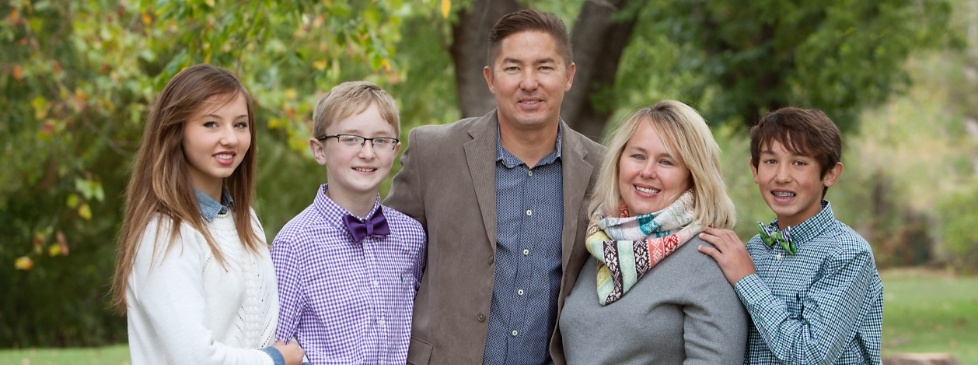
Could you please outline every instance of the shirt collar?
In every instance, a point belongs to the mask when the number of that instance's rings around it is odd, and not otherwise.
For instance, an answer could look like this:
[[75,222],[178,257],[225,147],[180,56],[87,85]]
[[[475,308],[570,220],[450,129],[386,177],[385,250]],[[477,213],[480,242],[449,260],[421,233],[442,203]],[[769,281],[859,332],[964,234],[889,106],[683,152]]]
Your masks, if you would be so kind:
[[222,187],[221,202],[219,203],[206,194],[195,188],[194,189],[195,196],[201,213],[206,222],[211,222],[219,214],[227,214],[234,205],[233,200],[229,192],[226,188]]
[[[322,184],[318,190],[315,199],[315,204],[322,209],[327,217],[332,217],[327,220],[341,226],[342,226],[342,217],[348,214],[363,220],[366,219],[350,212],[330,199],[326,194],[328,188],[328,184]],[[370,217],[379,209],[381,209],[380,199],[380,195],[378,194],[373,206],[366,216],[366,217]]]
[[[790,238],[795,245],[800,248],[830,226],[836,220],[832,208],[828,201],[822,199],[821,204],[822,209],[815,215],[796,226],[791,227]],[[778,221],[776,217],[771,223],[771,226],[778,228]]]
[[[498,123],[497,124],[496,157],[497,162],[502,161],[507,168],[512,168],[524,163],[502,146],[501,139],[501,135]],[[555,150],[541,159],[537,164],[537,166],[547,165],[554,162],[561,157],[562,143],[562,123],[558,123],[558,127]]]

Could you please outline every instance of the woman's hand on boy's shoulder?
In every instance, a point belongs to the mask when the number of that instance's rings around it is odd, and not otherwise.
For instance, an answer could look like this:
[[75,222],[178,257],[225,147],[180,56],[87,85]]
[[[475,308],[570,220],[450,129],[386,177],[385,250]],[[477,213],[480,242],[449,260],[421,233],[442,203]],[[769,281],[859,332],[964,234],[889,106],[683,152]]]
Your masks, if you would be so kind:
[[730,284],[734,285],[741,279],[755,272],[754,264],[743,242],[732,230],[707,227],[703,232],[699,234],[699,238],[711,244],[698,246],[699,251],[712,257],[718,264],[724,275]]

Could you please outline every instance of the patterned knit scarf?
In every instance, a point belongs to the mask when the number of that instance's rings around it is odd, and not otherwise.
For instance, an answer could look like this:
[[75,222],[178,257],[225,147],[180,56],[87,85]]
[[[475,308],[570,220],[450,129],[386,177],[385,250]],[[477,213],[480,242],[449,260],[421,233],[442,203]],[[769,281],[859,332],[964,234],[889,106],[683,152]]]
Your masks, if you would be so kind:
[[702,230],[700,226],[690,224],[693,220],[693,191],[687,191],[675,202],[661,211],[632,217],[628,213],[627,207],[622,203],[618,208],[619,217],[605,217],[600,208],[592,215],[588,226],[586,243],[588,251],[598,260],[597,287],[599,302],[603,306],[618,300],[643,276],[654,266]]

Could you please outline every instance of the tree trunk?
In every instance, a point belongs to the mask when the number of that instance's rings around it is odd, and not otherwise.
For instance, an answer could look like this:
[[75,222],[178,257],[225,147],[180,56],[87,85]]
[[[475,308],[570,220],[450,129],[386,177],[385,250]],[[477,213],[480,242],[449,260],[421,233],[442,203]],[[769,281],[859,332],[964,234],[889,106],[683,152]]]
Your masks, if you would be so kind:
[[[574,129],[595,140],[600,138],[614,107],[606,100],[596,100],[590,96],[598,91],[607,96],[607,91],[613,89],[616,74],[623,51],[629,40],[638,13],[635,9],[622,21],[613,21],[611,16],[628,5],[629,0],[608,0],[604,1],[586,1],[574,26],[571,40],[577,66],[577,70],[572,90],[565,95],[561,112],[562,118]],[[463,117],[481,116],[496,107],[495,99],[488,89],[482,71],[486,63],[489,32],[497,20],[505,14],[523,8],[514,0],[476,0],[471,8],[460,12],[458,22],[453,25],[453,40],[449,50],[454,60],[459,106]]]
[[496,106],[495,99],[489,90],[483,75],[483,70],[487,63],[488,37],[493,26],[499,18],[506,14],[522,8],[515,0],[476,0],[470,8],[462,10],[458,13],[458,21],[452,27],[453,39],[449,49],[454,62],[458,99],[462,117],[470,117],[481,116],[487,113]]
[[612,20],[612,16],[628,6],[629,0],[609,0],[607,1],[585,1],[581,11],[573,28],[572,41],[577,69],[573,86],[563,100],[561,113],[563,118],[572,128],[594,140],[600,141],[607,122],[613,111],[612,101],[608,98],[598,99],[595,95],[614,95],[615,80],[621,57],[633,30],[639,9],[630,9],[626,18],[619,21]]

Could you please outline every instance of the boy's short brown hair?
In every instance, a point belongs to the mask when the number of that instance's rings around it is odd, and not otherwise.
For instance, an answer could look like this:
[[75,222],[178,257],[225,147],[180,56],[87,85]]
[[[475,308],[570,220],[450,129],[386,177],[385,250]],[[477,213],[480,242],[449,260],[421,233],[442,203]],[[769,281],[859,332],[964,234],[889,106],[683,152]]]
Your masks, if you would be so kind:
[[808,109],[793,107],[785,107],[770,113],[763,117],[750,131],[750,141],[751,163],[754,168],[758,168],[760,151],[763,146],[769,146],[772,141],[777,141],[789,151],[796,154],[811,157],[817,160],[820,165],[820,176],[824,177],[828,171],[841,161],[842,149],[841,132],[832,120],[822,111],[815,109]]

